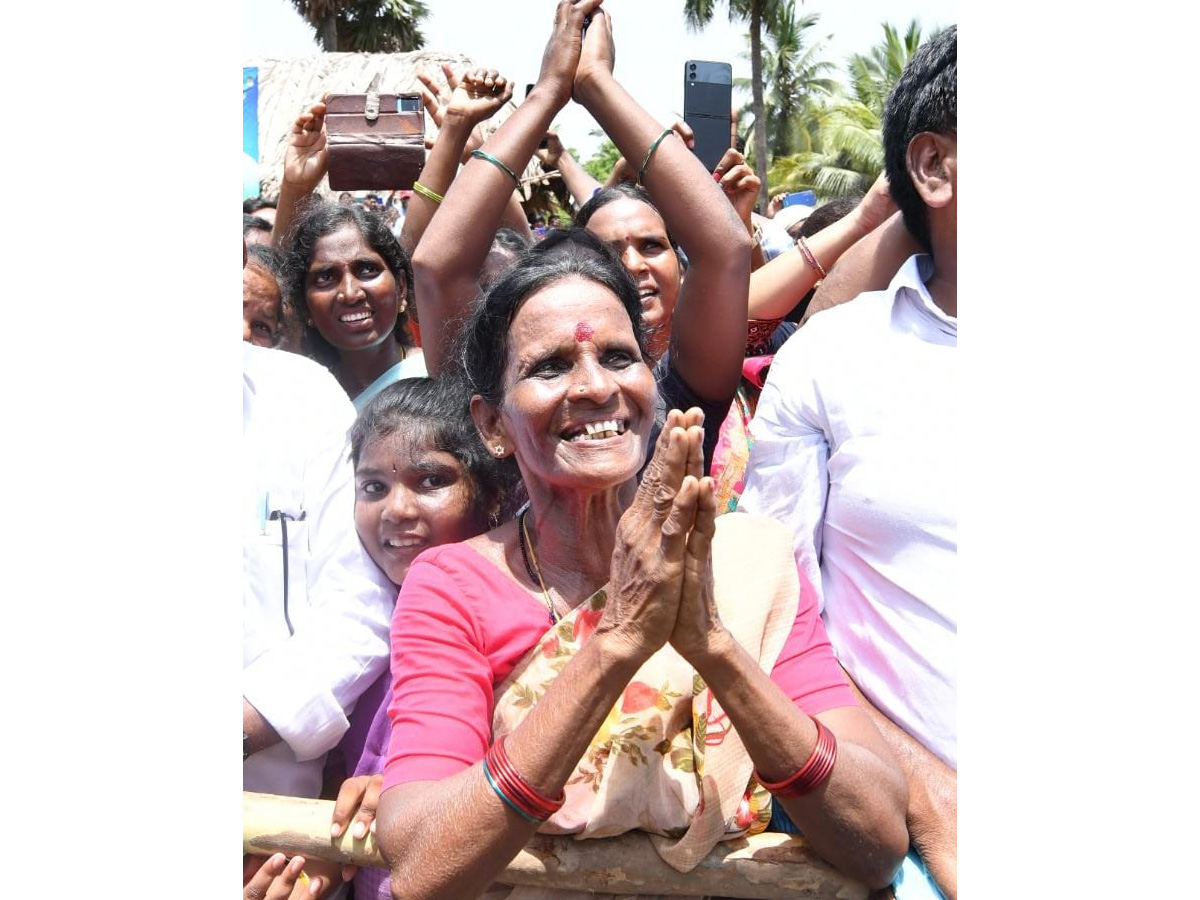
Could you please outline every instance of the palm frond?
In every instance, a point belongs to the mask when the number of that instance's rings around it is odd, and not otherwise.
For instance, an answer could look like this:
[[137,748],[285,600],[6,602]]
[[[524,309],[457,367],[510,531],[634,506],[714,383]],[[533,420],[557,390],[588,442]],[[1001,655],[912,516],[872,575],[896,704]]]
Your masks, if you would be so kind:
[[711,22],[715,9],[715,0],[685,0],[684,7],[684,19],[689,30],[695,32],[701,30]]

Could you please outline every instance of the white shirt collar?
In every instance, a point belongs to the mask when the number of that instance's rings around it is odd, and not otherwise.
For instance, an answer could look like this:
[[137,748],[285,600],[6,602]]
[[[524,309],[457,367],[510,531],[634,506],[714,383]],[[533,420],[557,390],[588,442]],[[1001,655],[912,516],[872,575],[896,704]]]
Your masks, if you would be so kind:
[[890,282],[887,292],[895,302],[907,301],[918,314],[933,320],[935,325],[941,333],[957,336],[957,318],[949,316],[938,307],[929,293],[926,282],[933,275],[934,265],[932,257],[927,254],[915,254],[904,263]]

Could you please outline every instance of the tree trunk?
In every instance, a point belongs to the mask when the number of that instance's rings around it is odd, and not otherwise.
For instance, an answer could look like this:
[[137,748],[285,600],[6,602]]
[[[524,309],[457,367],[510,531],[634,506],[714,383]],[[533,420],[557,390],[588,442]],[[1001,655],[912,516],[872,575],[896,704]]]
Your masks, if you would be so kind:
[[[617,837],[580,841],[571,838],[536,835],[496,878],[501,883],[617,894],[648,894],[789,900],[866,900],[871,893],[865,885],[847,878],[817,856],[802,838],[779,834],[765,834],[721,843],[690,872],[680,873],[663,862],[645,834],[632,833]],[[347,830],[336,842],[328,835],[334,802],[243,792],[243,851],[267,855],[275,852],[383,868],[373,833],[356,842]]]
[[752,71],[752,107],[754,118],[753,138],[754,142],[755,171],[761,182],[759,194],[759,213],[765,212],[768,201],[768,191],[767,176],[768,165],[767,154],[767,125],[764,112],[764,87],[762,81],[762,52],[763,0],[752,0],[750,14],[751,59]]
[[321,41],[324,52],[337,52],[338,48],[337,37],[337,18],[336,13],[331,13],[322,17],[320,23]]

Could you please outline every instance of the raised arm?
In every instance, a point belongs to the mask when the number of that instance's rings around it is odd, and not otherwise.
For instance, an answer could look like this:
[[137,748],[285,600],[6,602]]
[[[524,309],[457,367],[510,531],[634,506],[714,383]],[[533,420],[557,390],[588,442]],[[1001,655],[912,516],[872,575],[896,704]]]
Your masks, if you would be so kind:
[[575,81],[575,97],[593,116],[628,161],[642,172],[641,180],[655,201],[672,235],[688,255],[689,267],[672,318],[670,346],[674,367],[686,383],[703,399],[719,400],[734,396],[740,379],[745,347],[751,242],[750,235],[712,175],[675,135],[664,137],[647,161],[647,152],[663,132],[662,125],[647,113],[613,77],[614,47],[609,19],[601,10],[592,15]]
[[[752,319],[777,319],[786,315],[796,304],[823,276],[814,263],[826,272],[831,272],[841,256],[855,244],[881,225],[897,209],[888,192],[886,175],[881,174],[865,197],[849,214],[809,237],[787,252],[781,254],[752,274],[750,284],[749,314]],[[880,286],[885,288],[891,276]],[[814,258],[809,259],[804,249]]]
[[516,174],[524,169],[553,118],[568,101],[581,48],[583,18],[599,5],[600,0],[559,0],[552,34],[546,46],[539,78],[532,91],[480,150],[492,159],[472,157],[459,174],[412,256],[425,359],[429,373],[436,376],[448,362],[448,349],[457,326],[477,293],[477,278],[490,249],[494,233],[516,186]]
[[323,100],[315,103],[298,117],[293,126],[284,160],[284,169],[271,239],[272,246],[282,251],[286,248],[297,209],[310,196],[326,173],[328,164],[327,138],[324,126],[326,107]]
[[449,65],[444,63],[442,67],[451,92],[448,100],[444,105],[436,84],[426,73],[418,73],[417,78],[423,83],[422,95],[424,106],[438,127],[438,136],[430,151],[419,181],[421,189],[415,189],[411,198],[401,236],[401,245],[411,257],[439,206],[438,196],[444,197],[453,182],[464,155],[482,143],[476,127],[496,113],[512,97],[512,85],[494,70],[475,69],[458,76]]
[[735,148],[729,148],[718,163],[713,177],[720,177],[719,185],[737,214],[745,229],[754,239],[750,255],[750,264],[752,272],[762,267],[767,262],[759,240],[755,236],[755,226],[752,220],[752,212],[762,183],[751,167],[747,165],[743,154]]
[[897,211],[886,221],[848,249],[821,283],[809,304],[801,323],[807,322],[815,313],[854,299],[863,292],[885,289],[906,260],[913,255],[924,251],[905,226],[902,214]]
[[536,150],[536,154],[546,168],[556,167],[560,174],[574,202],[577,209],[585,204],[602,185],[585,170],[568,150],[564,147],[555,131],[549,129],[545,134],[547,148]]

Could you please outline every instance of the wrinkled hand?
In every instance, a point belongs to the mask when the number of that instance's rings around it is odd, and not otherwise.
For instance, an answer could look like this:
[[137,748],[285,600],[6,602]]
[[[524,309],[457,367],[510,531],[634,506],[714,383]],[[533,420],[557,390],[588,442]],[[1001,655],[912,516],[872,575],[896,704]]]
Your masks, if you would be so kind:
[[285,153],[283,181],[295,186],[305,193],[311,193],[326,173],[328,165],[327,137],[324,125],[326,106],[323,99],[311,105],[308,111],[301,113],[294,123]]
[[564,146],[556,132],[549,129],[545,134],[546,148],[536,150],[535,154],[545,168],[557,166],[560,158],[565,151]]
[[[319,896],[324,886],[319,879],[310,879],[307,888],[299,877],[307,864],[303,856],[295,856],[289,861],[283,853],[276,853],[266,860],[248,877],[244,869],[243,900],[284,900],[294,895],[298,898],[315,898]],[[247,858],[257,861],[258,857]]]
[[553,29],[544,51],[537,86],[548,91],[560,108],[570,99],[583,45],[583,23],[586,17],[595,15],[602,0],[559,0],[556,9]]
[[[382,774],[349,777],[342,783],[335,802],[330,833],[331,837],[337,839],[344,833],[352,817],[351,835],[354,840],[363,840],[368,833],[375,834],[375,821],[383,780]],[[356,865],[346,865],[341,868],[343,881],[351,880],[358,869]]]
[[689,473],[699,479],[695,521],[687,541],[680,603],[674,628],[669,639],[671,644],[685,659],[694,664],[710,649],[714,638],[727,634],[722,626],[715,601],[711,560],[711,546],[714,535],[717,510],[714,480],[710,477],[700,477],[701,468]]
[[602,10],[597,8],[591,15],[591,20],[583,40],[582,50],[574,76],[574,90],[578,91],[590,81],[597,78],[611,77],[615,63],[615,45],[613,41],[610,17]]
[[885,172],[881,172],[870,189],[857,206],[854,212],[860,227],[865,235],[875,229],[894,214],[898,208],[890,194],[888,180]]
[[749,225],[752,211],[762,182],[751,168],[746,164],[744,155],[734,148],[730,148],[723,155],[714,172],[725,195],[743,222]]
[[664,645],[674,627],[682,587],[687,539],[694,522],[699,483],[694,473],[702,466],[702,413],[696,408],[684,413],[672,409],[660,433],[653,458],[646,469],[633,502],[618,522],[611,569],[610,592],[597,631],[612,635],[640,662]]

